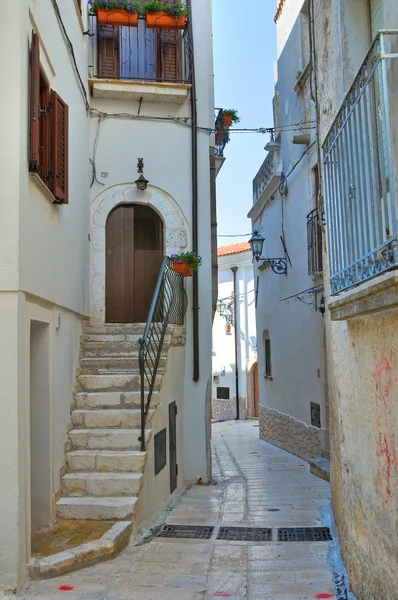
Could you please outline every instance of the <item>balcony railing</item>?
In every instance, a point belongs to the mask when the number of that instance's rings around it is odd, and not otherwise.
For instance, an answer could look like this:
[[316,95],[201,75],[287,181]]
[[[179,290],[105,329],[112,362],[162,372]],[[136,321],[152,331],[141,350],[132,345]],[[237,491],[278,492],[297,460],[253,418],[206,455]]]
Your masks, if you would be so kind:
[[224,129],[223,120],[223,109],[215,109],[216,113],[215,130],[215,152],[216,156],[222,158],[224,155],[224,151],[225,147],[229,140],[229,132]]
[[313,209],[307,216],[307,237],[308,259],[308,273],[311,275],[316,275],[321,273],[323,269],[322,252],[322,229],[317,209]]
[[397,106],[392,107],[398,85],[398,30],[380,31],[369,50],[364,62],[347,95],[328,134],[323,148],[326,207],[331,285],[331,293],[335,294],[398,266],[396,201],[397,197],[396,163],[398,131],[396,114]]
[[253,203],[256,204],[263,194],[270,181],[272,177],[275,173],[279,163],[280,159],[280,152],[269,152],[253,181]]
[[139,18],[138,27],[98,25],[96,17],[90,16],[91,23],[90,30],[97,33],[91,38],[92,72],[92,77],[102,79],[113,79],[190,84],[192,77],[192,51],[191,40],[188,26],[184,31],[152,29],[146,27],[145,19]]

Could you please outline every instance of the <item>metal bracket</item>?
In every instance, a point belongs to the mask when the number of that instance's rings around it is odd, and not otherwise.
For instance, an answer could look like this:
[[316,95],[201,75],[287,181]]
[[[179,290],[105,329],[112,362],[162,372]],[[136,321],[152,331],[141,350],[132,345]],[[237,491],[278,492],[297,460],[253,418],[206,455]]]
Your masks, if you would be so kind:
[[282,275],[287,275],[287,262],[286,258],[262,258],[260,257],[256,259],[258,263],[260,261],[264,264],[269,264],[272,270],[275,274]]

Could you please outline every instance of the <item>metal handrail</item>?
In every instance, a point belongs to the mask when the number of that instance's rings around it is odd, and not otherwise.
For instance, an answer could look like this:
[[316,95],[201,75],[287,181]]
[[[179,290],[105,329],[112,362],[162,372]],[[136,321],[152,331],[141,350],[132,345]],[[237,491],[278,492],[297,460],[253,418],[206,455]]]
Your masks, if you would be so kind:
[[141,392],[141,433],[140,440],[142,453],[146,448],[145,429],[156,381],[164,340],[168,325],[183,325],[188,303],[187,295],[184,286],[184,278],[173,270],[173,261],[166,255],[163,260],[152,300],[144,333],[140,340],[139,361]]

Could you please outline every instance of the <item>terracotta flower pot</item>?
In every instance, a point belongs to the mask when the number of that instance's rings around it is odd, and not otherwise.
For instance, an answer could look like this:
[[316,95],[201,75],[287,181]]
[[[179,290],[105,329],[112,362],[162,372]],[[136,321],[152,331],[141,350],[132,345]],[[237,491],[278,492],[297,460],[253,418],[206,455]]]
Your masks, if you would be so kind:
[[189,277],[193,276],[193,267],[189,264],[187,260],[182,260],[181,262],[177,260],[173,260],[173,267],[175,272],[185,277]]
[[223,113],[223,124],[225,129],[228,129],[232,124],[232,115]]
[[177,29],[182,30],[185,28],[186,20],[186,16],[174,17],[164,12],[160,12],[156,13],[146,13],[146,24],[148,28],[169,29]]
[[138,27],[138,13],[133,14],[126,10],[120,10],[116,9],[112,10],[100,9],[100,7],[97,11],[98,24],[117,26],[123,26]]

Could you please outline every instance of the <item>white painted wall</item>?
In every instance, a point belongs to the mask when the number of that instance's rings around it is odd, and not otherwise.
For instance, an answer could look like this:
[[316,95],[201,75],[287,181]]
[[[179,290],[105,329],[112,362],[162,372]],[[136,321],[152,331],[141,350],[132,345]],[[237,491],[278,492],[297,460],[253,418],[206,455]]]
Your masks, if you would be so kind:
[[[306,215],[315,207],[314,184],[311,170],[317,161],[316,145],[304,156],[308,146],[292,144],[293,137],[302,131],[282,131],[281,136],[281,151],[274,161],[277,178],[271,179],[263,195],[250,211],[254,229],[258,229],[265,239],[263,257],[284,257],[284,250],[280,239],[283,234],[292,265],[288,264],[287,276],[273,273],[270,267],[255,268],[255,278],[259,276],[259,283],[256,318],[257,322],[260,405],[276,410],[309,425],[311,421],[310,402],[315,402],[321,405],[321,421],[325,427],[326,419],[324,397],[324,376],[323,359],[324,327],[321,314],[313,308],[295,299],[285,302],[280,300],[299,293],[323,282],[308,275],[307,250]],[[278,46],[277,79],[276,90],[279,95],[279,124],[284,126],[315,119],[315,111],[309,97],[308,81],[303,91],[298,92],[294,90],[297,80],[297,72],[303,70],[303,40],[306,34],[305,21],[299,14],[304,2],[297,0],[285,6],[277,24]],[[272,379],[265,377],[265,362],[263,336],[268,329],[270,335],[271,345]],[[288,193],[282,198],[278,186],[281,172],[287,175]],[[311,144],[315,141],[314,131],[309,129],[303,132],[311,134]],[[314,297],[304,296],[304,302],[314,302]],[[319,304],[321,293],[316,297]]]
[[[91,189],[93,290],[101,288],[104,277],[104,232],[105,217],[98,208],[103,198],[108,198],[105,202],[109,209],[120,202],[142,202],[154,207],[164,220],[166,232],[166,251],[192,250],[192,203],[190,103],[189,99],[182,105],[142,102],[140,109],[138,102],[107,99],[93,99],[92,106],[107,115],[114,114],[140,115],[138,118],[107,116],[101,121],[95,160],[97,175],[104,186],[95,183]],[[211,271],[210,218],[210,180],[209,149],[212,139],[206,132],[198,131],[199,231],[199,252],[204,261],[199,273],[199,296],[200,380],[196,384],[192,380],[193,369],[192,348],[192,280],[187,280],[188,296],[186,354],[183,394],[177,399],[180,410],[178,418],[183,424],[179,444],[186,462],[180,468],[181,477],[188,482],[200,477],[206,478],[207,459],[205,405],[206,389],[211,373]],[[197,87],[198,122],[201,127],[214,127],[214,104],[212,60],[211,1],[194,0],[192,4],[192,18],[194,33]],[[149,182],[148,190],[142,194],[136,191],[134,182],[138,176],[136,166],[138,156],[144,159],[144,173]],[[94,115],[91,120],[91,156],[98,131],[98,120]],[[95,319],[102,319],[101,308],[97,308],[97,295],[92,294],[92,305]],[[188,124],[187,128],[172,121],[172,117],[186,117]],[[182,233],[168,237],[174,223],[175,230]],[[171,376],[182,377],[177,367]],[[106,178],[101,177],[101,173],[108,173]],[[159,116],[169,120],[159,121]],[[98,244],[103,247],[98,253]],[[119,194],[112,200],[112,194]]]
[[[255,315],[255,286],[251,251],[218,257],[218,299],[224,299],[233,296],[233,276],[232,267],[238,267],[236,276],[237,296],[237,325],[239,334],[238,353],[239,397],[242,408],[240,417],[244,419],[251,412],[251,408],[248,404],[247,391],[247,372],[249,363],[255,358],[257,345]],[[236,417],[236,375],[235,352],[235,330],[232,326],[230,334],[226,334],[226,320],[217,312],[214,317],[213,328],[213,359],[212,363],[213,375],[212,395],[213,407],[213,417],[224,418],[228,411],[221,413],[223,400],[217,400],[217,387],[228,387],[230,391],[230,398],[233,402],[227,402],[228,406],[232,403],[234,418]],[[219,384],[214,383],[214,376],[219,376]]]
[[[0,407],[3,417],[0,422],[0,436],[2,448],[0,466],[1,487],[0,510],[0,589],[15,589],[23,584],[30,555],[30,357],[30,319],[47,322],[51,347],[49,379],[50,383],[48,420],[52,453],[49,457],[51,486],[49,502],[54,513],[55,495],[59,488],[59,470],[64,461],[64,444],[70,418],[69,414],[78,356],[81,317],[89,312],[89,235],[88,158],[89,121],[66,44],[51,1],[22,0],[7,7],[0,24],[0,47],[6,59],[0,68],[2,82],[7,82],[7,94],[0,94],[0,108],[5,116],[0,125],[0,138],[6,141],[0,147],[0,208],[4,219],[0,240],[0,315],[2,367],[4,373],[0,395]],[[52,86],[69,105],[70,193],[70,206],[56,206],[41,185],[28,173],[29,50],[32,28],[40,35],[42,66]],[[80,74],[86,85],[87,62],[81,21],[74,4],[66,0],[58,0],[59,8],[73,46]],[[57,312],[61,313],[61,328],[55,329]]]

